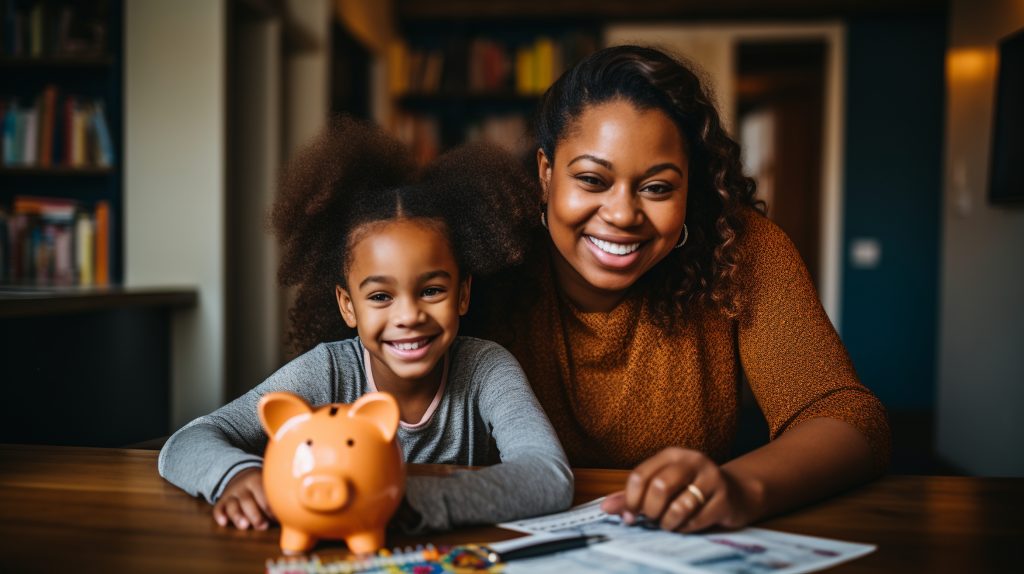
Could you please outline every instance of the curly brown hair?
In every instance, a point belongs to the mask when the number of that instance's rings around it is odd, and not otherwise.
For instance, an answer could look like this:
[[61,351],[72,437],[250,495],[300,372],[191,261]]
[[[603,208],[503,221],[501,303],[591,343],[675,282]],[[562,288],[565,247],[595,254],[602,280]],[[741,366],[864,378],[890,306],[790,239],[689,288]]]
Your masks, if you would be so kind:
[[691,65],[656,49],[628,45],[602,49],[581,61],[559,78],[544,94],[536,119],[536,130],[540,148],[552,163],[559,143],[571,134],[574,123],[588,107],[616,100],[628,101],[640,110],[659,109],[675,122],[686,141],[691,166],[686,220],[689,236],[685,245],[668,255],[642,278],[651,307],[667,326],[684,316],[687,307],[693,304],[705,305],[733,318],[739,314],[741,303],[737,274],[739,259],[737,240],[743,230],[741,211],[749,207],[764,213],[764,203],[755,199],[755,182],[742,174],[739,145],[725,133],[710,93]]
[[334,118],[324,131],[292,159],[282,173],[279,190],[269,217],[282,250],[278,278],[282,285],[298,287],[290,312],[289,345],[297,355],[323,342],[353,335],[341,318],[334,293],[336,285],[344,285],[354,235],[373,231],[369,225],[380,221],[421,218],[435,222],[446,234],[461,273],[484,276],[521,262],[527,250],[531,229],[539,204],[532,182],[515,158],[495,146],[473,143],[445,154],[418,170],[410,150],[377,126],[347,117]]

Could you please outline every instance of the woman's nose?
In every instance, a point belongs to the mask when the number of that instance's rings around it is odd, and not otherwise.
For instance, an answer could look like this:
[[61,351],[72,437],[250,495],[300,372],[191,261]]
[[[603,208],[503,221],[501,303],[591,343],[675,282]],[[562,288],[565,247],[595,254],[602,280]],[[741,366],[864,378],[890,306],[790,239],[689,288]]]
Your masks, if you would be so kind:
[[601,217],[609,224],[620,228],[626,228],[635,226],[641,223],[643,215],[638,203],[638,199],[629,185],[623,184],[612,188],[606,196],[600,210]]

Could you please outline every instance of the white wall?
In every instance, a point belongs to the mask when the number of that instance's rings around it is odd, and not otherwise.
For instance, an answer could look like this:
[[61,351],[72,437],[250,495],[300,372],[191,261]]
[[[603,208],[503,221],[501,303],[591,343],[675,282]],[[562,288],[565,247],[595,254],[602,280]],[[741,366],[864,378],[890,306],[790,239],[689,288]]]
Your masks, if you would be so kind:
[[688,59],[701,68],[706,75],[702,80],[711,85],[725,128],[735,135],[736,89],[735,50],[738,43],[744,41],[784,41],[814,39],[821,40],[827,47],[824,125],[822,144],[821,218],[820,295],[825,310],[836,329],[840,329],[841,273],[842,252],[843,154],[845,99],[845,28],[837,23],[773,25],[723,23],[694,25],[628,24],[608,26],[605,31],[605,45],[635,44],[661,48]]
[[285,60],[285,127],[284,132],[285,144],[284,151],[286,160],[299,147],[306,143],[319,132],[324,125],[330,109],[329,69],[331,44],[330,23],[334,16],[332,3],[325,0],[289,0],[289,12],[297,24],[306,29],[319,44],[319,49],[288,54]]
[[276,192],[282,153],[282,22],[278,19],[238,19],[234,25],[231,70],[231,133],[229,137],[230,177],[227,195],[229,203],[227,227],[229,235],[227,264],[228,308],[227,352],[227,400],[240,395],[262,381],[282,365],[280,352],[283,327],[281,312],[283,298],[276,280],[278,253],[276,241],[267,226],[267,216]]
[[997,207],[988,203],[988,181],[997,62],[996,43],[1000,38],[1024,27],[1024,3],[1017,0],[954,0],[951,4],[950,47],[947,57],[947,95],[940,334],[938,358],[937,449],[944,458],[976,475],[1024,475],[1024,296],[1024,207]]
[[185,284],[199,287],[198,308],[177,312],[172,323],[171,424],[177,426],[220,405],[224,388],[224,326],[225,34],[226,0],[133,0],[125,3],[125,152],[124,179],[125,283],[130,286]]

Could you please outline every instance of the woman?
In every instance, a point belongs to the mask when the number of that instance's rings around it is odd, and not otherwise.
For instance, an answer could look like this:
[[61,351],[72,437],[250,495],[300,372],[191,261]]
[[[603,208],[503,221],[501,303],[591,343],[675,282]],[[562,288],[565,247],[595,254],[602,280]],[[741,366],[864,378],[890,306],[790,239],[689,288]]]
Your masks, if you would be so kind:
[[[527,263],[492,284],[482,319],[485,335],[507,346],[522,363],[574,466],[634,468],[623,491],[608,497],[603,508],[632,522],[641,515],[667,529],[691,532],[714,526],[739,527],[836,492],[881,473],[888,461],[889,433],[883,406],[858,380],[845,349],[824,312],[798,253],[783,232],[763,216],[752,181],[741,174],[738,145],[725,134],[714,106],[694,72],[657,50],[625,46],[600,50],[568,71],[546,92],[539,111],[537,163],[543,201],[536,219],[545,229]],[[772,442],[741,457],[725,462],[737,424],[739,392],[745,376],[769,424]]]

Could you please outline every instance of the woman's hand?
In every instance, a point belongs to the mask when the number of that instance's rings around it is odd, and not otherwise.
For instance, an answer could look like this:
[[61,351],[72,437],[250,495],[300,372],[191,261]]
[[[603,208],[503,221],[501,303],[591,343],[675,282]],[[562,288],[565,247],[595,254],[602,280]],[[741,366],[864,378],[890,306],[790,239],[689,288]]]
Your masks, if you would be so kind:
[[219,526],[227,526],[229,521],[238,529],[247,529],[251,527],[258,530],[266,530],[269,526],[269,520],[275,520],[263,489],[262,468],[250,468],[240,472],[231,479],[221,496],[213,508],[213,517]]
[[757,515],[763,499],[763,488],[755,481],[736,476],[727,469],[719,466],[699,451],[674,447],[663,450],[635,468],[628,479],[625,490],[609,495],[601,506],[605,512],[622,515],[626,523],[634,523],[638,515],[642,515],[663,529],[684,532],[693,532],[716,526],[733,529],[748,525]]

